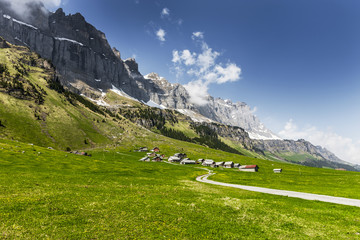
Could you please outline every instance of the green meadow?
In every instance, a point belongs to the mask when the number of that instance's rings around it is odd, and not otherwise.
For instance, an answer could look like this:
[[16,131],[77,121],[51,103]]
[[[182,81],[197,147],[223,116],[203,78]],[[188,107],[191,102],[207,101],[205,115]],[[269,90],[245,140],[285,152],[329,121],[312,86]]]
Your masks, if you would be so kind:
[[[360,237],[360,208],[339,205],[257,193],[196,182],[195,177],[207,172],[194,166],[175,165],[166,163],[141,162],[137,160],[144,155],[124,148],[91,150],[92,157],[80,156],[27,144],[12,141],[0,140],[0,239],[7,239],[356,239]],[[261,175],[265,179],[283,178],[273,182],[282,182],[285,188],[292,186],[289,179],[294,177],[296,168],[301,168],[300,172],[309,182],[324,179],[333,183],[327,187],[343,187],[344,193],[355,191],[353,184],[343,184],[338,180],[360,179],[356,173],[333,172],[337,178],[326,177],[326,170],[316,169],[306,172],[307,168],[290,164],[286,165],[295,167],[291,170],[286,169],[282,175],[270,175],[270,169],[274,163],[265,160],[261,163],[259,173],[242,173],[232,170],[217,169],[213,179],[234,182],[246,183],[243,176],[254,180],[246,182],[252,185],[259,185]],[[239,156],[208,149],[209,156],[238,158]],[[190,148],[191,158],[206,151],[200,147],[199,152]],[[178,150],[179,146],[173,147],[169,146],[163,150],[169,152]],[[243,161],[252,161],[244,157]],[[266,167],[265,162],[270,162]]]

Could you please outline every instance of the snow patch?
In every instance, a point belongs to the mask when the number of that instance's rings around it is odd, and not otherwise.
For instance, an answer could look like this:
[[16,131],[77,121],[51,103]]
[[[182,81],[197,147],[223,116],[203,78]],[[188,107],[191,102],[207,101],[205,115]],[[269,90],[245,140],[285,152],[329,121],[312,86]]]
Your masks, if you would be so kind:
[[160,105],[156,103],[151,100],[149,100],[146,104],[143,100],[142,102],[147,105],[151,107],[153,107],[161,109],[166,109],[166,107],[162,105]]
[[214,121],[206,117],[191,110],[187,109],[177,109],[175,110],[189,117],[195,122],[214,122]]
[[249,136],[251,139],[262,140],[282,140],[281,138],[272,133],[267,131],[259,132],[252,132],[248,131]]
[[36,30],[39,28],[34,27],[34,26],[18,20],[11,17],[11,16],[4,14],[3,17],[10,20],[11,19],[12,19],[14,20],[12,21],[17,23],[31,28]]
[[62,41],[66,41],[71,42],[77,44],[81,46],[83,46],[85,45],[81,43],[74,40],[65,38],[55,37],[56,40]]
[[[80,95],[95,103],[100,106],[109,107],[110,105],[103,100],[104,99],[96,100],[86,96],[83,94]],[[102,97],[103,97],[107,94],[104,93],[102,93]]]
[[139,102],[139,100],[132,97],[126,93],[121,89],[116,88],[113,84],[112,86],[112,90],[111,88],[110,90],[119,95],[133,100]]

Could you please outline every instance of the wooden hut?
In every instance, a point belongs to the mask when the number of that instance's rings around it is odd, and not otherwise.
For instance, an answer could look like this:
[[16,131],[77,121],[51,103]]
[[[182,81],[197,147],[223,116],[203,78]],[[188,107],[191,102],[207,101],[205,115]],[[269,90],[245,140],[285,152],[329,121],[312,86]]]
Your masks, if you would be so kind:
[[152,158],[152,161],[155,162],[161,162],[162,161],[162,157],[160,156],[154,156],[156,157]]
[[233,168],[234,167],[234,163],[231,161],[227,161],[229,162],[225,162],[223,166],[225,168]]
[[150,151],[155,152],[160,152],[160,149],[157,147],[155,147]]
[[240,166],[239,169],[240,171],[251,172],[258,172],[259,167],[256,165],[242,165],[244,166]]
[[179,162],[182,160],[180,158],[175,156],[172,156],[168,158],[168,161],[171,162]]
[[185,164],[183,165],[190,164],[196,164],[196,162],[197,161],[188,159],[185,159],[181,160],[180,164]]
[[225,162],[217,162],[214,164],[218,167],[223,167]]
[[196,161],[200,164],[202,164],[203,163],[205,159],[199,159]]
[[213,160],[209,159],[205,159],[202,164],[204,166],[210,166],[215,165],[215,162]]
[[148,158],[147,156],[142,158],[138,161],[144,161],[149,160],[149,157]]

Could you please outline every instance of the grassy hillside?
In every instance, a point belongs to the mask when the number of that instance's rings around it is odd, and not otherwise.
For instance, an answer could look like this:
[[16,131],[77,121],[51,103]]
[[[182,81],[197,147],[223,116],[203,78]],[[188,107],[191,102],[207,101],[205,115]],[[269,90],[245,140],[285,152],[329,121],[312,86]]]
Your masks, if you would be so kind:
[[1,68],[3,69],[0,75],[0,138],[12,139],[44,146],[49,146],[63,150],[68,149],[90,148],[97,146],[104,146],[108,144],[113,144],[120,140],[125,131],[129,131],[138,127],[126,120],[120,117],[116,118],[113,117],[82,97],[71,93],[63,89],[54,76],[55,72],[50,63],[42,59],[24,47],[9,45],[11,48],[4,48],[0,49]]
[[[306,239],[312,238],[325,239],[356,239],[359,235],[360,208],[255,193],[201,183],[194,181],[195,177],[206,172],[200,168],[163,163],[149,163],[137,161],[143,154],[120,149],[94,150],[91,157],[79,156],[22,143],[0,140],[0,237],[7,239],[154,239]],[[174,151],[179,146],[173,146],[165,151]],[[223,152],[212,150],[214,156]],[[236,159],[238,155],[228,154]]]

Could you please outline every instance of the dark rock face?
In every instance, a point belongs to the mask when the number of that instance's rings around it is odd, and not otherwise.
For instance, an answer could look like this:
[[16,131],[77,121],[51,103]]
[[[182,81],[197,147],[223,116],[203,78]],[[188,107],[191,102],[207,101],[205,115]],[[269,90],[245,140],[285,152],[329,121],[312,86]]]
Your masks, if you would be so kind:
[[1,37],[0,38],[0,47],[1,49],[5,48],[9,48],[9,46],[7,42]]
[[[82,14],[66,15],[61,8],[54,13],[44,13],[43,9],[34,8],[32,12],[40,14],[38,18],[28,18],[26,22],[10,10],[3,5],[0,6],[0,25],[0,31],[2,36],[8,41],[12,43],[27,46],[32,50],[40,54],[43,58],[50,59],[56,67],[59,75],[63,84],[73,87],[81,92],[83,88],[89,87],[95,89],[106,90],[112,88],[112,85],[123,90],[130,95],[134,97],[147,102],[150,98],[148,91],[145,87],[149,83],[140,74],[137,69],[137,64],[134,60],[125,62],[121,60],[119,52],[111,48],[106,39],[105,34],[86,22]],[[136,75],[133,74],[132,69],[136,69]],[[14,17],[19,17],[20,20]],[[84,84],[77,84],[80,82]]]
[[204,125],[210,128],[216,132],[219,136],[226,138],[228,138],[236,142],[241,144],[245,149],[252,150],[253,146],[252,139],[249,138],[249,134],[243,129],[238,127],[229,126],[221,124],[211,123],[206,123],[204,122],[200,125]]

